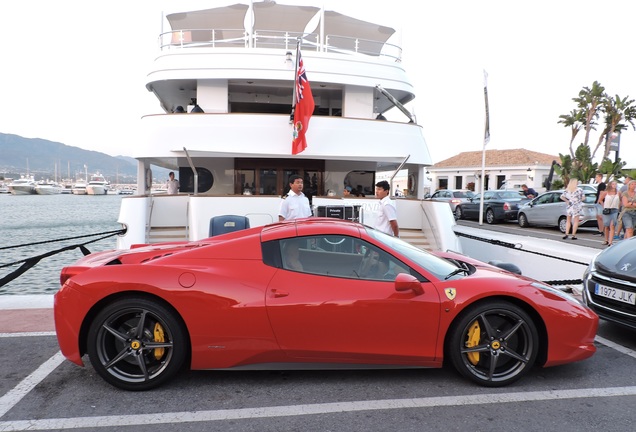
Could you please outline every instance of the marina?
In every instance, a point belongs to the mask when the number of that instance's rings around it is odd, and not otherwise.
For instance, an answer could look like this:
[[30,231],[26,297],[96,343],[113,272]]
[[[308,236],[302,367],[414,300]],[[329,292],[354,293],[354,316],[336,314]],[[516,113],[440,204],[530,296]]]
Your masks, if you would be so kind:
[[[460,252],[477,259],[517,265],[525,276],[553,284],[574,297],[537,288],[536,296],[567,302],[581,301],[579,282],[588,263],[605,247],[592,228],[580,229],[577,242],[563,239],[558,228],[521,228],[515,221],[489,225],[454,218],[448,204],[428,201],[427,169],[432,163],[420,121],[402,105],[416,98],[415,89],[402,64],[393,29],[319,8],[252,1],[207,10],[167,11],[159,38],[160,49],[144,83],[164,111],[141,118],[141,140],[133,142],[138,168],[137,185],[108,185],[106,180],[65,183],[64,194],[25,183],[21,195],[9,193],[10,185],[0,191],[0,279],[17,268],[19,261],[90,241],[93,235],[126,228],[127,232],[86,245],[91,252],[120,249],[122,260],[108,261],[108,270],[141,268],[131,292],[121,291],[116,295],[151,296],[148,267],[158,272],[179,267],[178,258],[147,251],[150,264],[128,262],[122,250],[143,243],[199,241],[212,235],[212,218],[238,214],[254,227],[275,223],[288,177],[296,173],[305,179],[305,192],[311,197],[314,215],[353,219],[373,226],[380,204],[374,196],[374,182],[386,178],[400,194],[392,195],[399,216],[400,238],[424,250]],[[634,331],[602,320],[593,339],[596,354],[582,361],[547,368],[531,367],[523,380],[504,388],[479,387],[461,378],[447,365],[439,369],[323,370],[183,370],[164,386],[143,393],[118,389],[99,379],[99,369],[83,356],[84,368],[63,359],[63,332],[56,333],[52,297],[60,287],[60,270],[84,256],[78,247],[48,256],[0,290],[0,431],[45,430],[118,431],[133,428],[140,431],[389,431],[520,429],[530,431],[564,430],[621,432],[631,429],[636,392],[636,341]],[[260,261],[260,245],[252,251],[242,246],[233,254],[219,253],[219,264],[205,283],[193,281],[210,257],[201,255],[188,272],[180,273],[178,293],[191,300],[210,287],[223,286],[208,296],[224,306],[197,314],[206,325],[189,337],[232,328],[222,341],[202,345],[216,358],[239,339],[240,328],[255,329],[253,310],[267,296],[257,292],[253,279],[240,284],[218,283],[233,266],[249,274],[250,260]],[[335,310],[316,326],[281,326],[309,339],[312,333],[343,336],[346,327],[364,326],[364,316],[350,317],[341,311],[365,300],[311,302],[305,297],[290,298],[306,316],[327,305]],[[379,308],[365,314],[379,330],[368,334],[371,345],[384,337],[394,342],[409,332],[432,335],[431,315],[421,314],[406,324],[405,314],[392,321],[397,331],[384,323],[386,316]],[[297,100],[300,51],[316,106],[308,125],[294,121],[290,100]],[[74,312],[70,292],[79,293],[80,277],[70,275],[56,310],[58,326]],[[386,282],[389,294],[375,287],[386,304],[423,303],[417,292],[398,292],[398,282]],[[182,186],[178,193],[170,196],[163,184],[152,184],[157,168],[174,170]],[[460,306],[451,277],[439,293],[449,310]],[[302,129],[306,133],[307,148],[293,155],[292,141]],[[263,337],[243,341],[238,351],[247,351],[264,342]],[[344,186],[363,192],[367,197],[341,198]],[[263,321],[274,328],[278,305],[263,315]],[[105,277],[92,287],[112,289],[118,279]],[[242,323],[223,320],[225,310],[242,313]],[[93,314],[90,333],[109,331],[110,322],[102,328]],[[148,337],[164,343],[161,326],[153,326]],[[146,311],[135,327],[124,322],[130,334],[140,334]],[[255,293],[233,301],[232,292],[241,288]],[[96,289],[80,293],[81,301],[97,296]],[[59,314],[62,296],[67,298],[67,313]],[[292,289],[307,289],[309,284],[289,283]],[[572,333],[557,325],[556,336]],[[411,345],[422,344],[421,338],[411,337]],[[491,285],[482,286],[485,294],[494,292]],[[422,283],[428,296],[436,291]],[[555,340],[541,334],[542,344]],[[289,294],[271,291],[272,297]]]
[[[40,255],[70,245],[90,240],[90,238],[48,243],[18,248],[13,246],[91,234],[120,229],[117,219],[121,197],[117,195],[109,195],[98,198],[90,197],[79,197],[71,194],[15,196],[8,194],[0,194],[0,233],[3,250],[0,250],[0,266]],[[59,273],[62,267],[80,258],[83,254],[76,249],[45,258],[24,274],[0,288],[0,295],[33,294],[52,294],[59,289]],[[117,242],[111,237],[88,246],[89,250],[94,251],[114,248]],[[16,269],[17,265],[0,269],[0,277],[4,276]]]

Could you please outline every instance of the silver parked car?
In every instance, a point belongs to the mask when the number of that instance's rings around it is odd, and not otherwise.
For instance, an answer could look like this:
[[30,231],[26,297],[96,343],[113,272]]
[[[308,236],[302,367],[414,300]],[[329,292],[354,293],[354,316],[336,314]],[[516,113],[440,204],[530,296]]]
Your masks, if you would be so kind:
[[[564,190],[546,192],[519,207],[517,218],[520,227],[524,228],[531,225],[546,226],[557,226],[561,232],[565,233],[567,216],[566,212],[567,204],[560,198]],[[579,227],[586,226],[597,226],[595,201],[597,193],[584,191],[585,196],[583,204],[582,214],[579,218]]]
[[458,204],[468,202],[471,197],[475,196],[473,192],[469,190],[455,189],[442,189],[437,191],[431,196],[430,200],[434,201],[445,202],[449,203],[452,212],[455,213],[455,209]]

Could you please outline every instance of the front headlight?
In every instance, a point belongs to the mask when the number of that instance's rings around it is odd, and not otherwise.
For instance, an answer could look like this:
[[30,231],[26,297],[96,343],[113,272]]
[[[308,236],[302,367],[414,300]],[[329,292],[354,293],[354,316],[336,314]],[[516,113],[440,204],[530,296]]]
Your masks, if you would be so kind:
[[530,285],[538,289],[545,291],[562,298],[567,301],[571,301],[577,304],[580,304],[576,298],[569,294],[551,286],[544,284],[540,282],[534,282]]
[[592,259],[590,263],[586,269],[583,275],[583,283],[585,284],[589,278],[590,278],[592,273],[596,271],[596,260],[598,256],[598,254],[592,258]]

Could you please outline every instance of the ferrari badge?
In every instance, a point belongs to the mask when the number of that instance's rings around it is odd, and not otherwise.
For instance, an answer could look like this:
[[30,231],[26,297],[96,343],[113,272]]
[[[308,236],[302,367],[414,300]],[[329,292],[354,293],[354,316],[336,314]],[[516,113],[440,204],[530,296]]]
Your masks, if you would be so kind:
[[456,289],[454,288],[446,288],[445,291],[445,293],[448,299],[453,301],[456,296]]

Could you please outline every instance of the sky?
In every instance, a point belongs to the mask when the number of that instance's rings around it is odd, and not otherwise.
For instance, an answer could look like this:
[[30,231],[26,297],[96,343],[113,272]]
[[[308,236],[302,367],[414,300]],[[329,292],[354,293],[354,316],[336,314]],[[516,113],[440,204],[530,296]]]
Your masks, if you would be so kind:
[[[636,99],[636,63],[631,52],[632,29],[636,8],[634,0],[536,0],[529,2],[502,0],[392,0],[386,3],[364,0],[314,1],[298,0],[279,3],[319,6],[397,29],[397,43],[403,47],[403,63],[416,88],[416,100],[408,105],[422,126],[434,164],[464,151],[482,151],[485,117],[483,76],[487,71],[491,139],[486,149],[527,149],[554,155],[569,152],[570,130],[557,123],[561,114],[567,114],[576,107],[572,100],[581,89],[599,80],[609,94]],[[182,7],[194,10],[230,4],[226,1],[135,0],[100,2],[73,0],[0,1],[0,132],[32,138],[41,138],[107,154],[133,156],[141,116],[161,112],[155,98],[145,88],[145,79],[157,47],[157,38],[162,28],[162,13]],[[636,132],[631,128],[621,136],[620,158],[636,169]],[[311,82],[311,67],[305,64]],[[599,135],[593,132],[592,139],[595,143]]]

